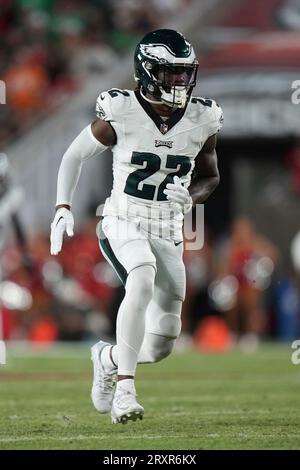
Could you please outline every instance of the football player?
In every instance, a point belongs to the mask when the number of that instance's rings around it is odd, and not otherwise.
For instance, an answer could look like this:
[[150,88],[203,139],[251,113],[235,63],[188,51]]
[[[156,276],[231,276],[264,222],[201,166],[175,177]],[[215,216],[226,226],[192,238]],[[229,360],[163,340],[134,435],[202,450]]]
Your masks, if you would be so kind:
[[111,89],[99,95],[96,106],[97,119],[85,128],[73,142],[64,155],[59,169],[56,214],[51,225],[51,253],[55,255],[61,251],[64,231],[72,237],[74,222],[70,205],[83,162],[111,147],[113,154],[113,186],[111,194],[105,203],[101,225],[100,247],[105,257],[113,267],[125,286],[125,295],[118,312],[116,337],[117,344],[113,345],[100,341],[91,348],[94,373],[92,400],[95,407],[100,413],[110,412],[114,423],[143,418],[144,409],[137,401],[134,379],[137,363],[154,363],[168,356],[173,349],[181,328],[181,309],[185,294],[185,270],[182,258],[183,252],[182,224],[184,216],[195,204],[204,202],[219,184],[216,150],[216,135],[222,124],[222,110],[213,100],[191,96],[196,82],[198,63],[193,48],[183,35],[173,30],[161,29],[147,34],[136,47],[134,61],[136,90]]

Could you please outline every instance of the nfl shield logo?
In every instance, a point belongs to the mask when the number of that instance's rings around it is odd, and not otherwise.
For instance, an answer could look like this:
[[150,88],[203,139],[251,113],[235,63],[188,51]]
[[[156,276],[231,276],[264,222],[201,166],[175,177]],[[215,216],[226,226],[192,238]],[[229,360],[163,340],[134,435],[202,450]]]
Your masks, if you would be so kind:
[[162,134],[165,134],[168,130],[168,125],[164,123],[160,125],[160,130]]

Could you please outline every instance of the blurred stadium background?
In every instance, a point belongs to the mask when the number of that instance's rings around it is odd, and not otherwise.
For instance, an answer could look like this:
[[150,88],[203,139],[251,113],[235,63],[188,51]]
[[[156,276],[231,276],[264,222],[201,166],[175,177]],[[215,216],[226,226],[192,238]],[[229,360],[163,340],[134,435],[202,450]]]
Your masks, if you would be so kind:
[[150,0],[146,2],[135,0],[0,0],[0,78],[6,85],[6,104],[0,104],[0,138],[2,166],[0,170],[1,308],[4,339],[14,341],[23,340],[48,344],[58,341],[93,341],[99,338],[114,336],[116,311],[123,294],[123,289],[98,249],[95,232],[96,223],[95,210],[108,194],[111,186],[111,156],[109,152],[85,165],[74,201],[76,233],[73,239],[66,240],[63,251],[57,259],[49,255],[49,231],[55,204],[57,171],[64,151],[79,131],[94,118],[95,101],[101,91],[114,87],[133,87],[133,49],[138,40],[149,30],[165,27],[181,30],[193,44],[199,56],[198,95],[216,99],[224,110],[225,124],[219,138],[218,149],[221,184],[205,206],[205,247],[200,251],[185,252],[188,286],[183,315],[183,329],[179,347],[194,345],[204,351],[223,352],[239,347],[248,352],[254,350],[261,340],[292,341],[300,336],[299,257],[300,143],[300,105],[292,103],[293,82],[300,78],[300,0],[206,0]]

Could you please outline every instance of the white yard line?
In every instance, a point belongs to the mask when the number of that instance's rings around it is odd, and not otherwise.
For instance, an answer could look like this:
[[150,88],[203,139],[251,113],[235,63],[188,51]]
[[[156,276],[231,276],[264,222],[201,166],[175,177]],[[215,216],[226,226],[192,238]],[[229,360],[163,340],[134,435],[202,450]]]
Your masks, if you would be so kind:
[[[250,415],[263,414],[268,414],[272,413],[272,411],[267,409],[257,409],[253,408],[252,410],[246,410],[248,411],[240,410],[232,410],[228,409],[220,410],[214,410],[199,412],[198,415],[199,417],[204,416],[227,415],[242,415],[246,418],[249,418]],[[161,414],[166,417],[183,416],[194,416],[194,413],[191,411],[186,411],[181,410],[177,411],[172,411],[164,413]]]
[[[69,436],[71,437],[64,436],[60,437],[48,436],[36,436],[28,437],[30,436],[10,437],[6,437],[0,438],[0,443],[19,442],[42,441],[59,441],[63,442],[68,441],[101,440],[101,441],[110,439],[109,437],[101,435],[95,436],[87,436],[80,435],[76,436]],[[117,437],[117,439],[124,440],[145,440],[164,439],[167,437],[164,435],[153,435],[141,434],[137,436],[123,436],[121,435]],[[187,438],[187,436],[181,435],[174,435],[172,436],[168,436],[168,439],[180,439]]]
[[[101,441],[108,440],[109,437],[101,435],[84,436],[82,435],[65,437],[41,436],[36,435],[31,437],[27,436],[13,437],[6,437],[0,438],[0,443],[7,443],[48,441],[68,442],[69,441],[81,441],[94,440]],[[153,435],[141,434],[137,436],[119,435],[116,440],[146,440],[165,439],[166,435]],[[199,434],[198,436],[176,435],[168,436],[168,439],[197,439],[201,440],[206,438],[217,439],[221,438],[221,435],[216,433],[211,433],[209,434]],[[257,433],[239,433],[237,434],[232,434],[229,438],[246,438],[248,439],[257,437]],[[268,439],[277,438],[273,434],[261,434],[258,439]],[[284,438],[299,438],[300,434],[288,433],[290,434],[284,434]]]

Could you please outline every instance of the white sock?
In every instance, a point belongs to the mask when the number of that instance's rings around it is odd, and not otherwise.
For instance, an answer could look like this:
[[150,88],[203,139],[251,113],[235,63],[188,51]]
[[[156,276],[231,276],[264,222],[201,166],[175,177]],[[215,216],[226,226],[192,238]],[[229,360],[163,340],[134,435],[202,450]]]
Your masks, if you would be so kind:
[[134,379],[124,379],[117,381],[116,389],[116,393],[122,393],[125,391],[127,391],[136,395],[136,393]]
[[153,266],[149,265],[144,265],[134,269],[129,273],[126,284],[126,293],[119,309],[117,320],[117,350],[114,352],[117,353],[118,371],[118,375],[130,375],[134,376],[136,368],[138,356],[143,341],[145,330],[145,315],[147,307],[152,297],[154,284],[155,270]]

